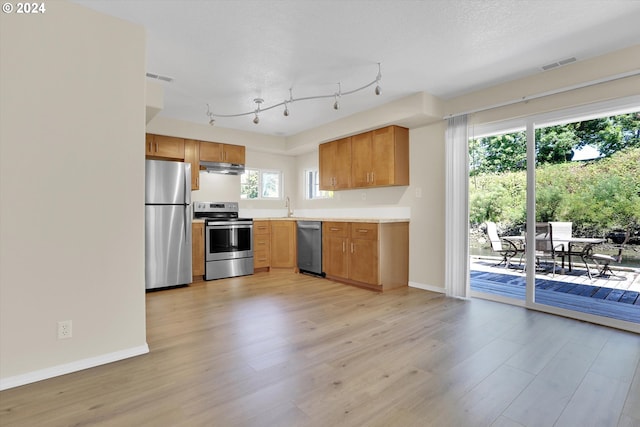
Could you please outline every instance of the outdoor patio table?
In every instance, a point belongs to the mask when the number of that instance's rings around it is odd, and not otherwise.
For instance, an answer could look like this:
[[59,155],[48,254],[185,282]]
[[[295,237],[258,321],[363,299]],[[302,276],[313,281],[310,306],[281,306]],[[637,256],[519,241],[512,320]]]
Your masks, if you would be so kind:
[[[596,238],[574,237],[566,238],[558,241],[558,243],[567,244],[567,249],[566,253],[569,258],[569,271],[572,271],[572,262],[571,257],[574,255],[580,256],[585,247],[589,247],[606,242],[606,238]],[[577,245],[584,247],[579,252],[575,252],[572,250],[572,246]]]
[[[568,255],[569,259],[569,271],[572,271],[572,264],[571,255],[581,255],[583,249],[579,252],[575,252],[571,249],[574,245],[587,246],[591,246],[602,243],[606,242],[606,238],[597,238],[575,237],[567,238],[559,240],[554,240],[554,244],[561,244],[566,245],[566,251],[563,251],[565,255]],[[526,236],[503,236],[504,239],[509,240],[515,243],[513,244],[526,242]],[[541,239],[544,237],[539,237],[537,238]],[[563,260],[563,268],[564,266],[564,258]]]

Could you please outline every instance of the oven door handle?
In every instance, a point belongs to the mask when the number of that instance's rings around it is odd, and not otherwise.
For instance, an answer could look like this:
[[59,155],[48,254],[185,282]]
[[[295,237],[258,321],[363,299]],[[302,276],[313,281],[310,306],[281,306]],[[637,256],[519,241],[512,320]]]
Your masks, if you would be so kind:
[[252,228],[253,224],[230,224],[227,222],[221,222],[217,223],[207,223],[206,226],[208,228],[229,229],[231,229]]

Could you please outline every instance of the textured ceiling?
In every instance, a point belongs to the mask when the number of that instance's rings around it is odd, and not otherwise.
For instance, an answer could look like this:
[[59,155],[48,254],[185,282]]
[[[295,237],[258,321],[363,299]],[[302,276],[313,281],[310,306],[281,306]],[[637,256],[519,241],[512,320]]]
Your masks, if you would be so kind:
[[217,120],[215,125],[275,135],[291,135],[424,90],[445,100],[505,81],[543,72],[542,66],[573,57],[579,61],[640,43],[640,0],[422,0],[211,0],[205,1],[135,0],[75,0],[79,4],[144,26],[147,31],[147,71],[175,78],[171,83],[159,82],[165,87],[164,110],[158,115],[207,124],[207,102],[215,113],[230,114],[251,111],[255,108],[253,98],[262,97],[265,101],[263,107],[288,99],[290,87],[295,98],[336,92],[340,81],[343,93],[375,80],[378,61],[382,64],[382,96],[374,96],[372,87],[356,94],[343,97],[338,112],[332,108],[333,98],[294,103],[290,108],[290,117],[284,117],[281,108],[262,113],[258,126],[252,123],[253,116]]

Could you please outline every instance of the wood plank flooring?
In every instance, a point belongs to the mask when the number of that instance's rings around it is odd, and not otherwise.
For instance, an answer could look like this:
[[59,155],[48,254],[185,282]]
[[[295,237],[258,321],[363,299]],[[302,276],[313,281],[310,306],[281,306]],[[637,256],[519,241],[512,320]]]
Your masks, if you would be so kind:
[[277,271],[250,276],[194,284],[188,287],[147,294],[147,322],[150,354],[0,392],[0,426],[438,426],[640,426],[640,335],[483,300],[463,301],[412,288],[377,293],[287,271]]

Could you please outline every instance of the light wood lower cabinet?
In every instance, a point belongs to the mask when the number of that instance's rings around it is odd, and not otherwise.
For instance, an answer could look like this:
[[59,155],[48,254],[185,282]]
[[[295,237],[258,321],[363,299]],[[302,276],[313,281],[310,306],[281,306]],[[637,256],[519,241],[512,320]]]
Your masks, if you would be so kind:
[[254,270],[261,269],[269,269],[271,262],[271,244],[270,221],[266,220],[254,220],[253,225],[253,235],[254,243],[253,241],[254,253]]
[[323,268],[328,278],[339,281],[381,291],[408,285],[408,253],[409,249],[408,222],[386,223],[346,222],[323,222]]
[[270,267],[275,268],[296,268],[296,221],[288,220],[270,220],[271,229],[270,254],[271,260]]
[[195,280],[201,280],[204,274],[205,260],[205,246],[204,223],[194,223],[192,225],[192,275]]

